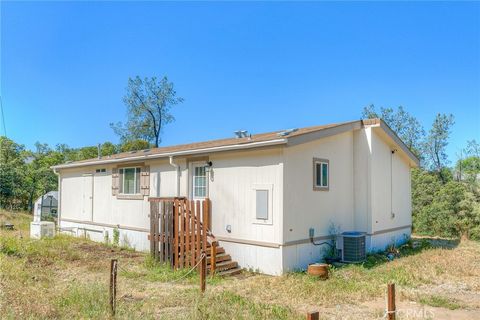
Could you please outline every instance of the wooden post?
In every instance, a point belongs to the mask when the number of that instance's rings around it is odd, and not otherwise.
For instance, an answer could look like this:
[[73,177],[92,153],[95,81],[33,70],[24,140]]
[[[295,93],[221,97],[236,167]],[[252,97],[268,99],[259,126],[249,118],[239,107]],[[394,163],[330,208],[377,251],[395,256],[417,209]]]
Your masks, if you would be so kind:
[[206,285],[206,271],[207,265],[206,260],[207,262],[206,254],[203,252],[200,265],[200,285],[202,294],[204,291],[205,293]]
[[202,204],[202,232],[201,230],[202,236],[202,248],[205,253],[207,249],[207,231],[208,217],[206,211],[206,202],[207,200],[205,199]]
[[196,264],[196,256],[195,241],[196,243],[195,232],[195,204],[193,200],[192,201],[191,199],[189,208],[190,212],[190,219],[191,227],[190,225],[191,237],[191,242],[190,247],[191,253],[191,261],[190,265],[193,266]]
[[317,311],[313,311],[315,312],[308,312],[306,318],[308,320],[319,320],[319,312]]
[[174,240],[173,244],[174,248],[174,268],[178,270],[179,263],[178,265],[179,253],[178,230],[179,226],[178,221],[179,205],[179,201],[176,197],[174,201],[173,216],[173,228],[174,236],[173,234]]
[[395,302],[395,285],[394,283],[390,283],[389,285],[388,283],[388,291],[387,310],[387,319],[391,320],[395,320],[395,313],[396,309]]
[[150,253],[153,259],[155,256],[155,241],[154,239],[155,235],[154,220],[155,222],[154,207],[154,203],[152,202],[150,202]]
[[215,273],[216,267],[216,257],[217,251],[216,249],[217,245],[216,241],[213,241],[211,245],[210,268],[211,268],[210,272],[212,277]]
[[180,224],[179,229],[179,233],[180,241],[179,239],[180,246],[179,267],[184,269],[185,265],[184,266],[185,259],[185,251],[184,253],[185,246],[184,242],[185,238],[185,228],[184,230],[185,224],[185,209],[184,204],[185,206],[185,201],[183,200],[178,201],[179,207],[179,222]]
[[109,291],[110,305],[112,316],[116,315],[115,314],[116,304],[116,298],[117,268],[117,263],[118,263],[117,259],[111,259],[110,270],[110,289]]
[[200,253],[202,252],[201,245],[201,236],[200,211],[200,201],[198,200],[196,200],[196,225],[196,245],[195,254],[199,259],[200,257]]
[[190,257],[191,253],[190,248],[190,209],[189,204],[191,203],[187,200],[185,200],[185,266],[188,267],[190,266]]

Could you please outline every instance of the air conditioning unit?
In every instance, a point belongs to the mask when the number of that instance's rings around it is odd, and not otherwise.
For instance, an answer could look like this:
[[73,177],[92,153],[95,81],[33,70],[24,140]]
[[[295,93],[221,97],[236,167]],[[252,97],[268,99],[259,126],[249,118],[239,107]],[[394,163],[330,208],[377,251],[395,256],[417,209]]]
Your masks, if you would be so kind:
[[356,263],[364,261],[366,257],[366,232],[348,231],[350,232],[344,232],[337,237],[337,249],[341,251],[341,261],[348,263]]

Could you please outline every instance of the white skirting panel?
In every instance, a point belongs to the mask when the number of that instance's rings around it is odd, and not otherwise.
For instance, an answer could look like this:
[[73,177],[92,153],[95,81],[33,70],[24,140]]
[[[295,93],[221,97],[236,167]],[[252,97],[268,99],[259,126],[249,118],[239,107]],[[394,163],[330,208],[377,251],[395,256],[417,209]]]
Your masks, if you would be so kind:
[[284,272],[301,271],[306,270],[309,264],[321,261],[323,257],[328,251],[331,248],[325,244],[316,246],[311,243],[303,243],[301,244],[291,245],[282,247],[283,249],[283,266]]
[[399,246],[403,244],[409,240],[411,236],[411,226],[406,228],[397,230],[389,232],[379,234],[375,234],[367,237],[367,248],[369,252],[373,252],[384,251],[390,244],[395,244],[395,246]]
[[226,253],[231,255],[233,261],[237,261],[241,268],[271,275],[282,275],[282,261],[281,248],[273,248],[254,245],[229,242],[223,241],[219,241],[219,245],[225,249]]
[[[87,223],[80,223],[65,221],[61,221],[60,227],[62,233],[70,234],[74,236],[84,237],[85,236],[94,241],[99,242],[105,242],[106,233],[108,233],[109,242],[112,243],[113,239],[113,232],[114,228],[110,227],[86,224]],[[140,251],[149,251],[150,245],[147,232],[129,230],[118,228],[119,232],[119,246],[125,246]]]

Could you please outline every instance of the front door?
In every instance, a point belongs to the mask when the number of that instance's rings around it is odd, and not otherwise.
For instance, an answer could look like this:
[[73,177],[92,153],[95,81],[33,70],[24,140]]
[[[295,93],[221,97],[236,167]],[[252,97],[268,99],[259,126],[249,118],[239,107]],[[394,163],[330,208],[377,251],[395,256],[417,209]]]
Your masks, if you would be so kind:
[[83,188],[82,211],[82,217],[84,221],[92,221],[93,219],[93,175],[91,174],[84,174],[82,178],[83,178],[83,182],[82,186]]

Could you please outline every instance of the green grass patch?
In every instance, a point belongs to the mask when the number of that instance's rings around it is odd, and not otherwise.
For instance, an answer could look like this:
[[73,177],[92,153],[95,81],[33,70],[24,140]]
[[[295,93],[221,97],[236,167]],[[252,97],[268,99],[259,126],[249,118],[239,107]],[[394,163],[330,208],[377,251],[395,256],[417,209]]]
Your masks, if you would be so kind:
[[418,301],[422,304],[434,307],[439,307],[446,308],[452,310],[454,310],[462,308],[462,304],[460,304],[457,300],[437,295],[428,295],[430,296],[426,296],[420,297]]
[[55,302],[56,307],[61,315],[66,318],[86,319],[107,318],[109,315],[108,290],[106,285],[94,284],[75,284],[69,286],[66,291],[59,296]]
[[72,244],[80,240],[66,235],[58,235],[53,238],[46,238],[39,240],[31,239],[8,234],[4,234],[0,236],[0,253],[9,256],[20,258],[30,258],[33,260],[42,261],[49,260],[53,261],[58,260],[64,260],[71,261],[78,260],[80,257],[79,253],[71,248]]
[[[142,267],[133,269],[127,267],[120,269],[120,274],[126,278],[135,279],[142,279],[154,282],[176,282],[186,284],[194,284],[200,281],[197,269],[191,270],[191,267],[174,270],[168,264],[156,262],[151,256],[146,256]],[[223,279],[218,276],[207,276],[207,284],[214,285],[221,283]]]
[[283,319],[304,319],[304,317],[297,314],[287,307],[273,304],[268,304],[260,302],[256,302],[248,298],[229,291],[223,291],[223,292],[198,298],[195,303],[195,306],[191,318],[200,319]]

